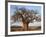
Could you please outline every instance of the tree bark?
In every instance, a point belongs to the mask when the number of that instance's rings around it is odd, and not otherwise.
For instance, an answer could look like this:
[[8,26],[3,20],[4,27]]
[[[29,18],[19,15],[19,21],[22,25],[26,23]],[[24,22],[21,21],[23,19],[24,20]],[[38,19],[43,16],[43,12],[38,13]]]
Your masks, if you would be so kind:
[[28,29],[28,24],[25,20],[23,16],[21,14],[23,24],[24,28],[24,31],[27,31]]
[[24,31],[27,31],[28,29],[28,24],[24,22],[23,24],[24,28]]

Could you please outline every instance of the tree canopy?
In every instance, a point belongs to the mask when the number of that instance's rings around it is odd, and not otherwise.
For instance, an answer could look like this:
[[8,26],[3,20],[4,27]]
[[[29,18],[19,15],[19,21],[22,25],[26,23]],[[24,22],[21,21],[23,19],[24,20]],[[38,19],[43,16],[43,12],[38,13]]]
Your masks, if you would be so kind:
[[32,22],[35,17],[35,15],[38,13],[33,10],[26,10],[26,8],[18,8],[20,9],[16,9],[16,11],[15,11],[13,16],[14,16],[15,19],[13,20],[15,21],[21,18],[22,18],[22,21],[28,22],[26,23]]

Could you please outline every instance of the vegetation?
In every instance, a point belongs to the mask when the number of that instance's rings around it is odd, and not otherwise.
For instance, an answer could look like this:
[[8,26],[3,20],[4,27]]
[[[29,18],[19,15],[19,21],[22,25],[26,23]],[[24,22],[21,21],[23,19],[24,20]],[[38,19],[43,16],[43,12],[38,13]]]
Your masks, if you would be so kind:
[[19,21],[22,21],[24,26],[24,30],[27,30],[28,29],[28,25],[31,21],[31,24],[35,18],[36,20],[36,14],[39,13],[33,10],[29,10],[23,7],[24,8],[19,8],[19,10],[16,6],[16,10],[13,16],[12,16],[15,23],[18,19],[22,19]]

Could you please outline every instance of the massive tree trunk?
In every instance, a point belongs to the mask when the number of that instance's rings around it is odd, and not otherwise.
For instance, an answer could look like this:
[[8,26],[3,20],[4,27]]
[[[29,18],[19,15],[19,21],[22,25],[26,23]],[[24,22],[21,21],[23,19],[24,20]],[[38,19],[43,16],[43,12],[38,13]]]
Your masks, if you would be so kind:
[[24,23],[23,21],[24,31],[27,31],[28,29],[28,25],[25,21]]

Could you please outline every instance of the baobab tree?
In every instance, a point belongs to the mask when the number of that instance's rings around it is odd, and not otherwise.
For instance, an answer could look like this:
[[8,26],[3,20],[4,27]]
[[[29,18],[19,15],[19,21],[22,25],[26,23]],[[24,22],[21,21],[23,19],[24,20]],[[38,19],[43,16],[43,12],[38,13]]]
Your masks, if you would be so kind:
[[31,24],[35,18],[36,12],[35,14],[33,10],[26,10],[26,8],[19,8],[19,10],[16,6],[17,9],[12,17],[13,17],[14,22],[18,20],[18,18],[19,20],[20,18],[23,23],[24,29],[25,31],[28,30],[28,25],[31,21]]

